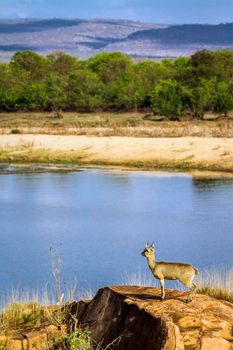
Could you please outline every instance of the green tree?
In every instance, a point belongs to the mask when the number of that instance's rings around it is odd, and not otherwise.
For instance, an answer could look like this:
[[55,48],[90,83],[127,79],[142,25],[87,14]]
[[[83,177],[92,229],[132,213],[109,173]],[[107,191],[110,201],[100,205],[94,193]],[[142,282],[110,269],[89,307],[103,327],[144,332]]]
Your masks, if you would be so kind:
[[89,66],[91,70],[98,74],[103,83],[107,84],[122,78],[127,72],[127,71],[132,63],[131,59],[119,52],[108,53],[104,52],[103,52],[89,59]]
[[77,109],[81,111],[92,111],[96,109],[102,107],[102,99],[101,95],[102,89],[102,84],[99,78],[96,74],[92,72],[87,69],[83,69],[81,70],[77,70],[72,73],[69,76],[65,94],[66,94],[66,109]]
[[28,84],[28,83],[22,85],[20,90],[18,91],[19,93],[15,102],[20,109],[33,111],[34,110],[44,110],[46,107],[48,97],[46,92],[45,85],[42,83],[34,83]]
[[155,87],[152,93],[151,97],[151,101],[152,109],[154,113],[166,116],[170,118],[174,118],[181,115],[183,111],[187,108],[188,104],[188,90],[176,81],[171,79],[166,79],[168,80],[163,80],[158,83]]
[[167,68],[164,64],[160,62],[150,61],[143,61],[133,65],[130,71],[128,82],[123,88],[121,94],[123,99],[125,95],[126,100],[125,104],[130,109],[138,110],[136,109],[146,108],[150,107],[151,103],[150,99],[152,91],[154,87],[160,80],[165,79],[171,78],[171,70]]
[[46,97],[45,108],[49,110],[53,110],[62,109],[65,105],[65,96],[64,92],[66,87],[66,80],[61,76],[55,74],[51,74],[44,82],[45,86],[45,93]]
[[15,53],[10,62],[10,67],[16,75],[19,74],[19,75],[23,72],[28,74],[24,76],[29,80],[32,81],[40,81],[46,76],[47,72],[48,63],[46,58],[43,56],[31,51],[20,51]]
[[192,89],[191,104],[192,109],[195,117],[200,118],[202,118],[205,111],[209,111],[213,110],[213,99],[215,88],[215,83],[216,83],[215,79],[210,80],[204,79],[202,79],[199,84],[199,85],[195,87]]
[[77,63],[77,58],[67,54],[65,52],[61,51],[55,51],[53,52],[47,56],[48,58],[50,70],[64,76],[71,73],[75,68]]
[[228,111],[233,110],[233,84],[229,85],[226,83],[222,81],[223,82],[218,83],[215,88],[215,91],[213,99],[213,107],[216,112],[224,113],[226,116]]
[[80,60],[63,52],[54,52],[46,57],[30,51],[17,52],[12,58],[10,63],[0,63],[0,110],[31,110],[76,109],[82,111],[93,111],[100,108],[104,110],[136,110],[152,108],[155,113],[162,114],[170,118],[178,116],[187,109],[191,109],[196,117],[201,118],[205,111],[214,111],[225,114],[232,109],[233,83],[233,53],[229,50],[208,51],[203,50],[195,53],[189,58],[168,59],[159,61],[152,61],[148,60],[137,62],[119,52],[110,53],[104,52],[85,60]]

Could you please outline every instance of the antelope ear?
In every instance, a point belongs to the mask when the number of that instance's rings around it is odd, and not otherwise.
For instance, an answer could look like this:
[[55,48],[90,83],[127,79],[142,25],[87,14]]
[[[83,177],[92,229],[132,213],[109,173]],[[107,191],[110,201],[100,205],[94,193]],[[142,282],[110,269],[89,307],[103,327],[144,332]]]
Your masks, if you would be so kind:
[[147,242],[146,245],[146,249],[150,248],[149,247],[149,242]]
[[155,246],[153,242],[150,247],[150,248],[154,248]]

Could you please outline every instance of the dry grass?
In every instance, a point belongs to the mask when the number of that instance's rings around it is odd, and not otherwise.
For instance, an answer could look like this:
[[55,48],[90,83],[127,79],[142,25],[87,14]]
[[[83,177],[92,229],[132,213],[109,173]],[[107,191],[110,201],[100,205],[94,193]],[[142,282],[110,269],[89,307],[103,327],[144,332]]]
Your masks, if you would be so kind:
[[146,274],[143,272],[139,270],[132,274],[126,274],[122,282],[123,285],[132,286],[154,287],[158,288],[159,286],[158,280],[157,280],[150,274]]
[[[200,273],[197,278],[197,283],[198,287],[196,292],[200,294],[204,294],[217,299],[228,301],[233,303],[233,268],[228,270],[224,269],[220,269],[206,270]],[[129,285],[149,287],[159,287],[158,281],[152,276],[146,274],[140,271],[138,271],[133,274],[124,276],[126,277],[122,280],[124,285]],[[176,288],[183,290],[186,288],[181,285],[177,283]]]
[[49,305],[53,303],[53,299],[46,289],[42,291],[33,291],[16,289],[12,289],[12,291],[6,295],[1,295],[1,301],[0,308],[1,306],[0,329],[1,333],[8,335],[13,331],[18,330],[18,331],[35,327],[38,327],[42,324],[46,322],[44,313],[41,304],[45,305]]
[[173,137],[190,136],[213,137],[233,137],[233,119],[214,121],[185,120],[177,121],[155,121],[153,118],[149,119],[144,118],[146,114],[129,112],[127,113],[111,113],[107,112],[95,113],[85,113],[65,112],[62,119],[55,117],[53,113],[44,113],[0,113],[0,133],[5,134],[15,133],[26,134],[45,134],[68,135],[83,135],[106,136],[121,136],[144,137]]
[[13,303],[6,307],[1,315],[0,330],[4,332],[4,335],[8,333],[12,330],[19,330],[28,328],[37,327],[44,323],[45,321],[42,309],[38,303],[34,302],[26,302],[24,303]]
[[233,268],[232,268],[228,270],[221,270],[217,269],[213,270],[207,270],[201,273],[199,277],[197,293],[205,294],[215,298],[228,301],[233,303]]
[[[34,291],[19,289],[13,289],[5,295],[1,295],[0,306],[1,313],[0,322],[0,332],[6,334],[10,333],[13,330],[22,330],[40,327],[42,325],[55,325],[57,328],[63,324],[64,316],[62,311],[62,305],[58,306],[56,291],[52,290],[48,290],[47,286],[39,291]],[[63,291],[64,296],[63,301],[65,304],[75,300],[89,300],[93,298],[94,294],[93,290],[85,290],[77,291],[76,281],[71,285],[66,284],[66,288]]]
[[82,159],[86,156],[84,151],[57,151],[53,150],[39,149],[31,148],[31,145],[27,146],[18,148],[0,149],[0,162],[7,163],[21,163],[25,164],[27,163],[34,164],[32,163],[49,164],[80,164]]
[[[64,165],[64,168],[57,168],[57,171],[68,171],[73,169],[73,168],[77,170],[77,166],[83,166],[118,167],[128,169],[160,170],[183,171],[191,171],[197,170],[201,171],[222,172],[232,174],[233,164],[232,162],[224,162],[220,161],[210,162],[193,161],[192,159],[162,159],[162,158],[151,160],[144,160],[140,161],[136,160],[124,160],[120,161],[114,160],[103,160],[99,159],[93,160],[89,160],[85,153],[82,151],[59,151],[44,149],[36,149],[28,147],[24,149],[20,148],[10,149],[0,149],[0,162],[3,163],[18,165],[16,164],[41,164],[41,169],[43,172],[43,165]],[[66,167],[66,166],[75,166],[72,168]]]
[[135,126],[144,125],[150,125],[150,122],[144,121],[143,118],[143,114],[137,113],[109,113],[105,112],[97,113],[85,113],[65,112],[62,119],[58,118],[52,113],[0,113],[0,127],[15,130],[26,127],[31,128],[49,128],[57,130],[61,129],[72,128],[102,128],[108,127],[110,128]]
[[[12,340],[24,338],[27,339],[27,346],[29,346],[28,336],[34,332],[41,335],[41,339],[37,337],[37,341],[32,343],[32,348],[38,349],[57,350],[57,349],[64,350],[80,349],[87,350],[105,350],[109,349],[120,340],[121,337],[116,338],[112,343],[103,348],[102,343],[96,344],[92,341],[89,331],[79,328],[78,323],[78,319],[76,315],[71,314],[69,307],[69,302],[62,305],[57,305],[52,294],[48,295],[46,288],[45,291],[29,293],[18,289],[12,291],[11,295],[8,295],[5,300],[1,299],[0,330],[0,349],[11,350]],[[91,291],[83,291],[80,295],[83,301],[86,297],[90,298],[92,296]],[[22,349],[24,349],[23,340],[21,343]],[[43,337],[46,333],[46,339]]]
[[99,166],[103,166],[105,167],[112,166],[129,169],[158,170],[179,171],[190,171],[211,172],[220,173],[231,176],[233,168],[233,162],[224,162],[220,161],[210,162],[196,161],[192,161],[192,159],[181,160],[169,159],[161,159],[148,160],[136,161],[138,160],[126,161],[118,161],[110,160],[106,161],[96,160],[90,161],[80,160],[79,165],[88,166],[88,165]]

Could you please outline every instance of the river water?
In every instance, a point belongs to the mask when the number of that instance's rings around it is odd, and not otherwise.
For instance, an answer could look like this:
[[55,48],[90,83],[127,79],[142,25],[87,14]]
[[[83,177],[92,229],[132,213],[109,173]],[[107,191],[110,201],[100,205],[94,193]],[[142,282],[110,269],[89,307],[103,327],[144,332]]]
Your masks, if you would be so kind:
[[143,274],[148,272],[146,261],[140,254],[148,240],[155,243],[157,260],[189,262],[200,269],[213,268],[227,268],[233,265],[233,180],[221,178],[215,179],[196,179],[187,174],[171,173],[111,171],[105,170],[85,169],[79,172],[55,173],[1,173],[0,178],[0,290],[17,287],[39,288],[51,280],[51,261],[49,249],[52,246],[62,258],[62,268],[63,282],[67,283],[77,277],[78,288],[91,288],[95,290],[101,286],[125,283],[126,276],[131,276],[139,271]]

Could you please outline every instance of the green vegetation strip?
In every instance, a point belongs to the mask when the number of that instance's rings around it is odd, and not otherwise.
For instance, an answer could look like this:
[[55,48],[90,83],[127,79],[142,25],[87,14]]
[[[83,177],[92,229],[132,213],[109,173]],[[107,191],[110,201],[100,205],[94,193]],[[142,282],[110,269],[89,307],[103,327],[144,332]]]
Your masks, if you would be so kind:
[[[233,110],[233,84],[232,80],[233,72],[233,52],[229,50],[208,51],[203,49],[189,57],[182,57],[175,59],[166,59],[158,61],[150,60],[137,62],[119,52],[108,53],[104,52],[85,60],[80,60],[65,53],[57,52],[45,56],[29,51],[16,52],[9,63],[0,63],[0,111],[54,111],[54,116],[58,119],[62,119],[62,111],[77,111],[81,112],[100,111],[132,111],[145,110],[157,114],[159,119],[176,119],[184,114],[199,119],[208,111],[224,115]],[[54,120],[54,126],[60,127],[60,120]],[[17,125],[12,129],[12,133],[18,133]],[[209,118],[216,118],[211,114]]]
[[233,162],[219,161],[211,163],[186,160],[177,160],[159,159],[140,161],[134,160],[126,161],[122,161],[94,159],[89,160],[90,154],[85,153],[85,151],[58,151],[43,149],[23,148],[21,149],[4,149],[0,150],[0,163],[27,164],[41,164],[76,165],[85,166],[89,165],[98,166],[114,166],[150,170],[157,169],[180,170],[198,170],[228,172],[233,173]]
[[29,163],[46,164],[81,164],[81,160],[86,156],[83,152],[75,151],[71,151],[67,152],[63,151],[54,151],[42,149],[38,149],[26,148],[27,149],[7,150],[0,150],[0,162],[5,163],[18,163],[25,164]]

